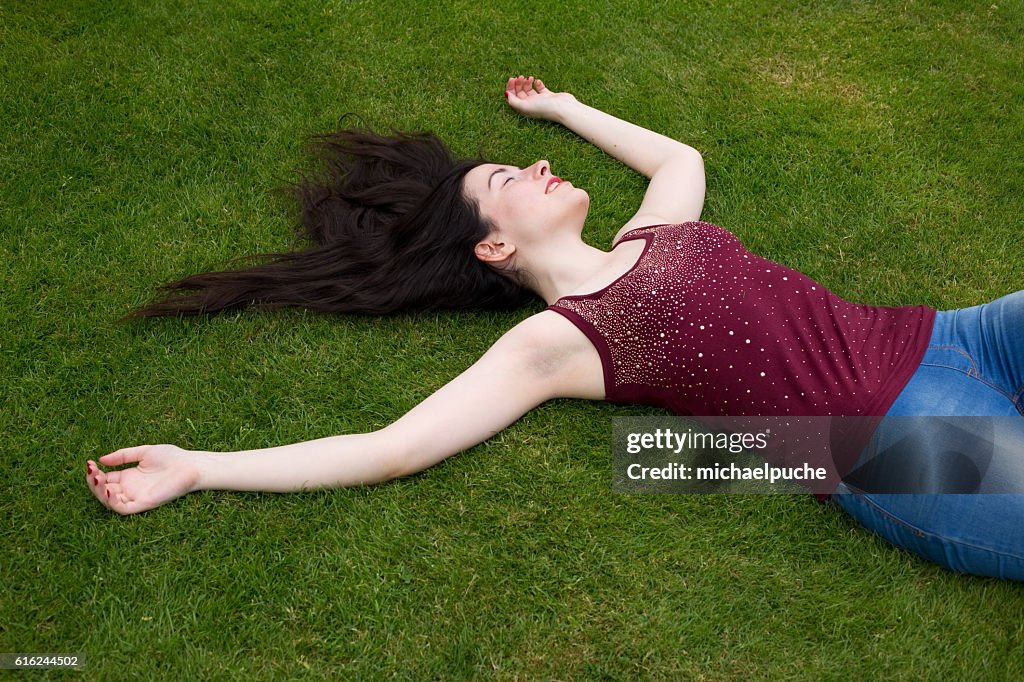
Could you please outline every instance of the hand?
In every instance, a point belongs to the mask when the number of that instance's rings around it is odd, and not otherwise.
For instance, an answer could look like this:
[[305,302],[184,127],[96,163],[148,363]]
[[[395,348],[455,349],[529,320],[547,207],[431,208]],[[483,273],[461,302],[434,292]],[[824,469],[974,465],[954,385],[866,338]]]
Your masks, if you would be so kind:
[[567,92],[553,92],[545,87],[542,81],[531,76],[525,78],[521,75],[516,78],[509,77],[506,88],[506,97],[510,106],[516,111],[528,117],[555,120],[563,107],[568,103],[577,101],[573,95]]
[[145,511],[175,499],[195,489],[199,478],[199,472],[191,453],[176,446],[166,445],[145,445],[121,449],[100,457],[99,462],[106,466],[114,466],[137,461],[136,467],[103,473],[92,459],[87,462],[87,484],[97,498],[107,507],[123,515]]

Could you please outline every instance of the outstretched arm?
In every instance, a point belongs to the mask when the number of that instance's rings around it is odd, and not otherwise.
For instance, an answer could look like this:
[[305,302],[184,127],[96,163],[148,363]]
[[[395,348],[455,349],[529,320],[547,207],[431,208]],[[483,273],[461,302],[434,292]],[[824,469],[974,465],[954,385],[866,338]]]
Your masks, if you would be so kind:
[[544,337],[545,319],[542,313],[529,318],[505,334],[475,364],[388,427],[371,433],[334,436],[285,446],[234,453],[195,452],[168,445],[146,445],[119,450],[100,457],[99,463],[108,467],[137,462],[135,467],[105,473],[91,460],[87,463],[89,488],[103,504],[122,515],[148,510],[195,490],[214,489],[283,492],[325,487],[340,487],[374,483],[412,474],[481,442],[507,427],[531,408],[560,393],[558,361]]
[[545,119],[560,123],[639,173],[651,179],[643,201],[637,212],[615,238],[631,229],[645,225],[682,222],[699,219],[703,207],[705,192],[705,178],[703,160],[698,150],[683,143],[633,124],[583,104],[569,93],[551,91],[538,79],[520,77],[507,79],[506,89],[508,102],[513,109],[529,117]]

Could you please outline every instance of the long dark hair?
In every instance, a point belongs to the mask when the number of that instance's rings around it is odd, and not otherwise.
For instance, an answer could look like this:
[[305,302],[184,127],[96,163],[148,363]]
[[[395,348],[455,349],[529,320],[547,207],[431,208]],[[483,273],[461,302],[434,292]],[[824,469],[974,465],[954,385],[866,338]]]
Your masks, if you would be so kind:
[[536,296],[525,286],[524,273],[498,271],[475,257],[473,247],[492,230],[474,201],[463,193],[463,180],[467,172],[485,161],[477,159],[456,159],[439,138],[429,133],[396,133],[384,137],[368,129],[346,128],[335,132],[309,134],[306,146],[324,162],[319,177],[302,176],[299,181],[276,190],[297,200],[301,208],[296,237],[313,245],[294,252],[244,256],[241,260],[271,260],[251,267],[192,275],[162,286],[164,297],[130,313],[121,320],[145,317],[206,314],[249,306],[264,308],[301,307],[328,313],[386,314],[445,309],[511,309]]

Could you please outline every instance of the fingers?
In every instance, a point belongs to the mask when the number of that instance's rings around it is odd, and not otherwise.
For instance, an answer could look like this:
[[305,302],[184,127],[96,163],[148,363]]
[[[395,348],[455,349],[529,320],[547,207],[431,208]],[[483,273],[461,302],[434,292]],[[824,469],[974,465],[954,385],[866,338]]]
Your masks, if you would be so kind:
[[144,456],[150,445],[143,445],[127,448],[123,448],[100,457],[99,462],[107,466],[116,466],[127,463],[140,461]]
[[[103,472],[95,462],[87,460],[87,485],[96,498],[106,507],[120,514],[132,513],[130,506],[130,501],[126,499],[120,484],[122,471]],[[100,457],[99,462],[107,466],[116,466],[122,464],[141,461],[150,445],[143,445],[130,448],[124,448]]]
[[107,498],[109,507],[120,512],[122,507],[128,502],[127,497],[119,484],[108,481],[106,485],[105,494]]
[[94,495],[105,507],[123,516],[144,510],[142,505],[136,500],[129,497],[121,487],[120,483],[112,483],[108,480],[104,480],[102,472],[89,474],[89,486]]
[[538,84],[538,91],[543,90],[543,85],[539,80],[535,80],[532,76],[526,76],[520,75],[518,76],[509,78],[506,85],[506,92],[508,92],[510,97],[514,96],[521,97],[528,96],[534,92],[534,84]]
[[90,459],[87,463],[87,485],[96,498],[106,507],[122,515],[129,514],[136,511],[134,501],[128,498],[121,486],[121,471],[104,472]]
[[90,460],[87,464],[87,484],[90,490],[99,501],[105,506],[110,507],[110,502],[111,494],[109,494],[106,485],[106,475]]
[[510,77],[507,87],[507,91],[509,92],[510,99],[513,97],[518,97],[521,91],[522,83],[522,76],[517,77]]

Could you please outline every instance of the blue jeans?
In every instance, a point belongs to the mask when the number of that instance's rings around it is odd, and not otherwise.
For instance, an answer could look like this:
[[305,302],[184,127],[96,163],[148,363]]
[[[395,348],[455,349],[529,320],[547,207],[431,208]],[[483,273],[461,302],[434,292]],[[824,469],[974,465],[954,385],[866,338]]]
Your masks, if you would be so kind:
[[[985,304],[962,309],[938,312],[929,345],[918,368],[885,416],[995,416],[1001,431],[997,439],[1007,446],[996,451],[991,464],[1011,483],[1009,489],[1024,491],[1024,347],[1024,290]],[[1024,581],[1024,494],[870,494],[846,480],[830,499],[863,525],[894,544],[955,571]],[[858,461],[864,463],[906,433],[904,419],[884,419]],[[949,454],[942,449],[941,438],[922,438],[925,452],[913,452],[913,459],[920,463]]]

